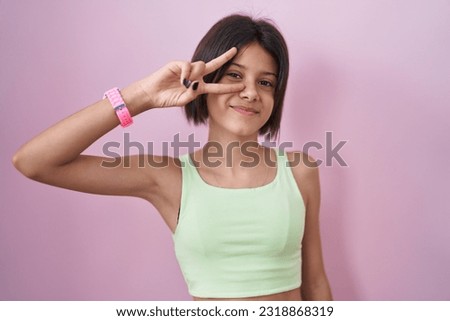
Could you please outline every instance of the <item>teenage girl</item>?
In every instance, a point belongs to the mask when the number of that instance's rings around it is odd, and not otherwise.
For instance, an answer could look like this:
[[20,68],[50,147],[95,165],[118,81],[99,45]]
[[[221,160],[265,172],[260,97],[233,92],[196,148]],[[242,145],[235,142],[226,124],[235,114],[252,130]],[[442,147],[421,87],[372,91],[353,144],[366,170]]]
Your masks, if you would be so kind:
[[[311,157],[299,152],[286,152],[261,146],[258,142],[258,135],[269,134],[276,137],[279,129],[289,68],[287,47],[281,34],[270,22],[239,15],[232,15],[222,19],[211,28],[198,45],[191,62],[173,61],[151,75],[124,88],[109,90],[104,99],[93,104],[47,129],[20,148],[14,156],[13,162],[17,169],[31,179],[63,188],[95,194],[136,196],[145,199],[156,207],[173,235],[175,252],[191,295],[197,300],[332,300],[331,293],[324,268],[319,229],[319,214],[320,194],[318,168]],[[156,108],[166,108],[172,106],[184,106],[187,118],[195,123],[207,123],[209,127],[208,142],[204,147],[175,159],[169,156],[143,155],[124,156],[113,160],[107,157],[80,154],[99,138],[120,124],[129,126],[133,117]],[[157,163],[168,166],[153,166]]]

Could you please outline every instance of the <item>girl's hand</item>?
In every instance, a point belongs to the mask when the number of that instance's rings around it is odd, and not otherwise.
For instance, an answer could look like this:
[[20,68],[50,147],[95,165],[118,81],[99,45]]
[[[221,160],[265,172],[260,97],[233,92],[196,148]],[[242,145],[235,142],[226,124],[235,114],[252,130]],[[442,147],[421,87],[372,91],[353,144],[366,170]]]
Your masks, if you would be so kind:
[[175,61],[169,63],[165,66],[148,77],[138,82],[140,88],[148,99],[146,108],[183,106],[195,99],[198,95],[205,94],[223,94],[241,91],[245,86],[242,84],[229,84],[205,83],[203,79],[204,76],[218,69],[236,55],[237,49],[233,47],[222,55],[206,63],[202,61],[192,62]]

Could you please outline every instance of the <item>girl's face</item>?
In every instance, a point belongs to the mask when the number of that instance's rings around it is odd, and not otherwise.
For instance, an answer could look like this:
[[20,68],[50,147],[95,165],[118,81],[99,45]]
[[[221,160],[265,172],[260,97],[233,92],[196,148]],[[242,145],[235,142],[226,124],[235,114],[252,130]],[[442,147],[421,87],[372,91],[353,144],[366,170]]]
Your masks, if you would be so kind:
[[273,110],[275,89],[277,80],[277,66],[271,55],[257,43],[251,43],[237,54],[223,76],[219,83],[243,83],[245,86],[242,92],[226,94],[208,94],[207,101],[210,129],[225,131],[241,137],[257,136],[258,131],[268,120]]

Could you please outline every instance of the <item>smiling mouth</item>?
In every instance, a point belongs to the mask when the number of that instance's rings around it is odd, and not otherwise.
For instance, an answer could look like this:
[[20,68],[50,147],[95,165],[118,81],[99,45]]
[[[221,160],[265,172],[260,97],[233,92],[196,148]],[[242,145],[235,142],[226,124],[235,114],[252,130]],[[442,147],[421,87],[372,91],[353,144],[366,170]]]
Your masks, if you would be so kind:
[[231,108],[235,110],[237,112],[244,115],[254,115],[259,113],[258,111],[252,108],[245,107],[241,106],[231,106]]

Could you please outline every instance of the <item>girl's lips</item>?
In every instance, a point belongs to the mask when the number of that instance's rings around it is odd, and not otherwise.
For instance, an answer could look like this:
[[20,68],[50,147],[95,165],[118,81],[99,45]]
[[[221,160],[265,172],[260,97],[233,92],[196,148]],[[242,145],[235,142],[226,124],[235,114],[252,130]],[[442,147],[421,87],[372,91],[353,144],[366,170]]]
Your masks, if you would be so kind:
[[234,110],[241,114],[249,116],[257,114],[258,112],[252,108],[248,108],[239,106],[231,106]]

